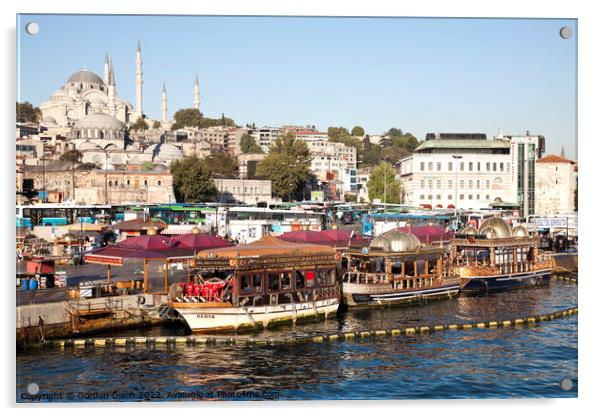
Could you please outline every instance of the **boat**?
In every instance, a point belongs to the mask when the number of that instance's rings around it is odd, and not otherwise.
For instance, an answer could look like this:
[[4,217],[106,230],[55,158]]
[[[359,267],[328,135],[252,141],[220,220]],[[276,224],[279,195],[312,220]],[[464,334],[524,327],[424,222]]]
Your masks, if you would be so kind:
[[460,276],[460,293],[469,293],[493,292],[525,287],[549,284],[552,268],[552,261],[538,250],[539,236],[531,235],[524,226],[518,225],[513,228],[501,218],[494,217],[484,221],[477,230],[473,225],[469,226],[460,231],[452,240],[450,256],[454,265]]
[[334,315],[338,311],[340,294],[336,278],[336,272],[339,256],[334,248],[322,245],[291,243],[268,235],[249,244],[201,251],[192,259],[191,266],[196,274],[194,281],[171,285],[169,306],[179,314],[193,332],[216,332],[261,329],[277,323],[295,322],[318,317]]
[[450,271],[446,250],[442,245],[422,245],[415,235],[394,230],[377,237],[363,247],[351,246],[342,253],[342,265],[344,272],[341,285],[342,305],[345,308],[400,305],[452,297],[459,293],[459,278]]

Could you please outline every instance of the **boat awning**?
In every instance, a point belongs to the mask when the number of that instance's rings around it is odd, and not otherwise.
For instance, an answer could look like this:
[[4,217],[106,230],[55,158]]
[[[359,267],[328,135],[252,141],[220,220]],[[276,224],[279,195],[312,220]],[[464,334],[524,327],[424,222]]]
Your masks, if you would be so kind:
[[198,225],[194,224],[170,224],[166,228],[162,230],[160,234],[165,235],[178,235],[193,234],[193,228],[198,228]]

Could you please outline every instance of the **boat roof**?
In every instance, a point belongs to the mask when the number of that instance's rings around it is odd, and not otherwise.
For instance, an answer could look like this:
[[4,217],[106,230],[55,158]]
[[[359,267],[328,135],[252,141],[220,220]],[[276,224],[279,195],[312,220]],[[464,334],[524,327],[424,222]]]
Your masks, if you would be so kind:
[[225,258],[256,257],[269,256],[314,255],[335,255],[336,249],[332,247],[323,245],[299,243],[284,241],[270,235],[267,235],[262,238],[251,243],[232,247],[227,247],[216,249],[205,250],[198,253],[197,258],[203,259],[216,258],[214,257]]

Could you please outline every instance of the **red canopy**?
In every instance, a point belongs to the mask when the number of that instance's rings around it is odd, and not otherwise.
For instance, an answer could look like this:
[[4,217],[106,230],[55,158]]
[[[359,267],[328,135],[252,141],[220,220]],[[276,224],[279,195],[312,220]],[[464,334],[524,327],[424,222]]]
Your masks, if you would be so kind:
[[396,229],[402,232],[409,233],[414,235],[423,243],[435,243],[451,241],[453,237],[453,232],[446,230],[446,228],[439,226],[433,226],[423,225],[425,226],[420,226],[408,228],[409,227],[401,227]]
[[175,239],[161,235],[144,235],[140,236],[129,238],[115,245],[115,247],[136,250],[146,250],[161,251],[175,248]]
[[84,262],[91,263],[122,266],[125,259],[163,258],[168,257],[166,251],[155,251],[139,249],[121,248],[114,246],[109,246],[94,251],[84,256]]
[[319,232],[323,235],[330,239],[334,241],[341,241],[348,242],[348,239],[349,241],[351,235],[351,231],[347,231],[338,229],[328,229],[330,230],[326,230]]
[[331,243],[333,239],[329,239],[328,237],[324,236],[322,232],[309,230],[299,230],[285,233],[277,237],[278,239],[290,242],[306,243],[327,244]]
[[217,248],[231,246],[232,244],[224,239],[223,238],[205,234],[184,234],[176,236],[172,240],[177,248],[183,248],[196,250],[198,251],[213,248]]

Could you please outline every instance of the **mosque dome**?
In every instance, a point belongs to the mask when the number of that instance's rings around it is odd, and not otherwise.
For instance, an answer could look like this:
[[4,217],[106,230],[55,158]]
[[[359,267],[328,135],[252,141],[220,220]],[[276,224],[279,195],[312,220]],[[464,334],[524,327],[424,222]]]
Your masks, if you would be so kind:
[[67,82],[70,83],[91,83],[95,84],[104,85],[103,81],[98,75],[91,71],[85,69],[72,74],[69,78]]
[[53,101],[67,101],[71,102],[75,101],[73,99],[65,89],[61,88],[60,88],[52,94],[51,99]]
[[520,237],[528,237],[529,235],[528,231],[527,230],[524,226],[520,225],[517,226],[513,228],[513,236]]
[[502,219],[498,217],[492,217],[482,222],[481,226],[479,228],[479,235],[485,235],[484,233],[487,228],[491,228],[495,231],[496,235],[495,237],[501,238],[510,237],[512,236],[512,231],[510,225]]
[[76,122],[73,129],[81,128],[96,129],[126,129],[126,124],[113,117],[103,113],[93,113],[89,114]]
[[154,157],[163,161],[170,161],[182,159],[184,156],[182,150],[177,146],[170,143],[159,143],[154,147],[153,151]]
[[41,120],[40,124],[45,127],[52,127],[57,126],[57,122],[55,118],[51,116],[47,115]]

